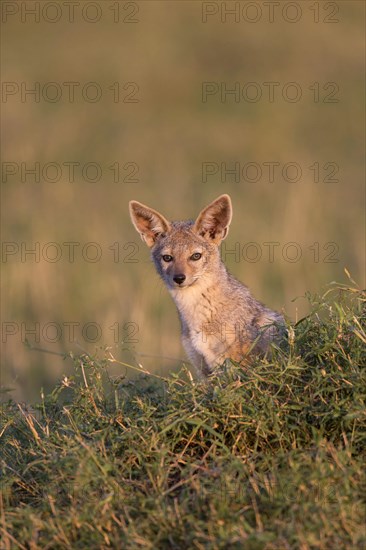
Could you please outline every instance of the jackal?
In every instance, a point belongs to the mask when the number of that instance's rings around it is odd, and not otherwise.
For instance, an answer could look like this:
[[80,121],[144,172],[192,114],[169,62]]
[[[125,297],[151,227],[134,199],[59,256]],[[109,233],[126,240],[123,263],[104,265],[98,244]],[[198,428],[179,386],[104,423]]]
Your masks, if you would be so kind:
[[230,197],[224,193],[202,210],[195,221],[169,221],[157,211],[136,201],[130,201],[130,213],[133,224],[151,250],[153,260],[156,268],[173,298],[177,307],[181,323],[183,345],[190,360],[201,374],[208,375],[226,359],[230,358],[237,362],[246,361],[254,355],[267,353],[270,341],[279,341],[284,328],[284,320],[282,315],[266,307],[252,296],[248,288],[228,272],[220,257],[219,244],[227,235],[232,216],[232,207]]

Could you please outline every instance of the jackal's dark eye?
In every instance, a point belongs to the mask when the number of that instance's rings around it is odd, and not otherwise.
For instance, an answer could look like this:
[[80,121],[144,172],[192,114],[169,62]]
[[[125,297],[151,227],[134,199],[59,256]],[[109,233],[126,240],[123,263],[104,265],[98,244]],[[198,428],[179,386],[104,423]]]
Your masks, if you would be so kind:
[[174,258],[170,255],[163,255],[162,257],[163,261],[168,263],[172,261],[173,259]]
[[202,256],[202,254],[197,252],[198,253],[194,253],[190,258],[191,260],[195,261],[199,260]]

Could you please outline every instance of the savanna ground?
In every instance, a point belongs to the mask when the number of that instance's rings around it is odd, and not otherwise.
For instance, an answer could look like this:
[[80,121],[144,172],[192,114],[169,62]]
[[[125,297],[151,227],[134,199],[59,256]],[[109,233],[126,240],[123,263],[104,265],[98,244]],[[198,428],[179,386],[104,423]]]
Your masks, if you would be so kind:
[[116,360],[107,349],[100,357],[85,355],[74,357],[75,376],[62,378],[51,393],[45,396],[33,411],[9,401],[4,407],[1,431],[2,459],[1,533],[3,549],[174,549],[195,549],[361,550],[365,548],[366,490],[365,468],[366,418],[366,338],[365,295],[353,287],[337,287],[325,297],[311,296],[312,314],[289,328],[288,342],[282,348],[275,348],[272,361],[259,361],[250,368],[227,363],[207,382],[194,382],[187,370],[167,379],[142,371],[133,381],[109,376],[109,366]]

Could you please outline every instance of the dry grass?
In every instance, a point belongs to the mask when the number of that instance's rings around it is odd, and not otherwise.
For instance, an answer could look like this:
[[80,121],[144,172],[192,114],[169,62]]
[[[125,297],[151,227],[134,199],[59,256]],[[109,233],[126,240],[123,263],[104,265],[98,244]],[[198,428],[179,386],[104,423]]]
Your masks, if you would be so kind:
[[91,548],[197,549],[304,550],[361,550],[365,544],[365,445],[366,441],[365,390],[365,341],[364,295],[354,288],[335,288],[334,302],[313,296],[311,315],[292,329],[287,349],[278,349],[273,362],[259,362],[251,369],[228,364],[207,383],[194,384],[186,371],[169,379],[144,374],[133,382],[109,377],[110,355],[101,358],[85,356],[74,357],[75,376],[61,380],[32,413],[10,401],[5,407],[1,432],[2,456],[2,485],[1,518],[2,548],[62,549]]
[[[174,309],[128,219],[127,204],[132,197],[152,205],[174,219],[193,217],[201,207],[223,191],[232,195],[235,218],[226,244],[228,249],[250,242],[258,243],[264,256],[254,264],[227,254],[228,267],[272,308],[284,309],[292,319],[300,318],[309,311],[305,300],[291,301],[308,289],[314,292],[331,280],[342,280],[345,265],[361,285],[364,267],[361,224],[363,219],[363,25],[364,3],[340,2],[339,24],[313,24],[309,8],[299,22],[291,25],[278,18],[274,23],[201,23],[201,2],[140,2],[139,24],[113,24],[106,18],[94,26],[76,19],[75,23],[22,23],[14,16],[3,28],[2,72],[4,81],[27,82],[97,81],[106,89],[113,81],[139,83],[139,104],[113,103],[107,93],[99,103],[91,104],[78,100],[74,103],[21,102],[15,96],[3,104],[3,160],[17,162],[99,162],[104,172],[100,183],[83,182],[79,171],[73,184],[64,175],[58,183],[21,181],[16,176],[3,185],[4,241],[32,245],[57,242],[65,254],[58,263],[21,261],[19,254],[8,258],[3,270],[2,320],[16,323],[20,331],[6,340],[3,357],[3,384],[16,388],[18,399],[33,399],[41,384],[49,388],[66,367],[62,360],[26,350],[20,324],[30,329],[38,322],[42,328],[48,323],[99,323],[103,333],[96,346],[116,345],[110,327],[118,322],[121,329],[115,353],[123,360],[131,361],[136,352],[160,356],[159,367],[162,373],[177,369],[183,356],[179,341],[179,327]],[[201,101],[202,81],[249,82],[299,82],[305,96],[299,103],[287,103],[280,97],[273,103]],[[234,182],[230,179],[222,183],[218,174],[203,184],[201,172],[202,162],[298,162],[304,174],[297,184],[284,181]],[[69,262],[63,242],[98,242],[104,254],[98,263],[87,263],[78,252],[74,263]],[[338,104],[313,103],[309,87],[313,83],[337,82],[340,88]],[[109,165],[116,163],[136,162],[139,167],[138,183],[113,183]],[[339,183],[313,182],[312,163],[337,162]],[[65,331],[55,344],[42,337],[34,344],[62,354],[73,347]],[[284,260],[280,252],[287,242],[298,242],[303,255],[295,264]],[[125,322],[136,323],[139,329],[136,343],[126,343]],[[326,242],[337,244],[336,263],[327,263]],[[139,247],[134,264],[123,260],[132,249],[122,249],[129,242]],[[96,349],[77,329],[75,339],[91,354]],[[265,242],[280,242],[273,262],[269,262]],[[121,245],[120,263],[114,263],[109,246],[118,241]],[[156,358],[143,358],[150,370],[157,368]],[[320,245],[319,261],[315,261],[314,242]]]

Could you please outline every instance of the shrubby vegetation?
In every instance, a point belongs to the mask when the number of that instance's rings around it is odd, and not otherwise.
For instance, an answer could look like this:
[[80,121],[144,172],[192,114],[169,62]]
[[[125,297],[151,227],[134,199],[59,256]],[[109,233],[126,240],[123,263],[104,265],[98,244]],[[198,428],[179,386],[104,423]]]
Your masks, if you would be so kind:
[[76,376],[62,379],[51,393],[32,411],[11,401],[3,405],[1,434],[2,476],[1,524],[2,548],[61,549],[93,548],[154,549],[333,549],[362,549],[365,544],[365,461],[366,425],[365,394],[366,332],[364,295],[356,289],[337,286],[324,297],[310,297],[313,313],[289,329],[287,349],[276,349],[272,360],[259,362],[252,368],[227,364],[207,383],[194,381],[187,370],[169,379],[141,372],[134,380],[109,378],[108,365],[115,361],[107,349],[103,357],[80,356],[73,358]]

